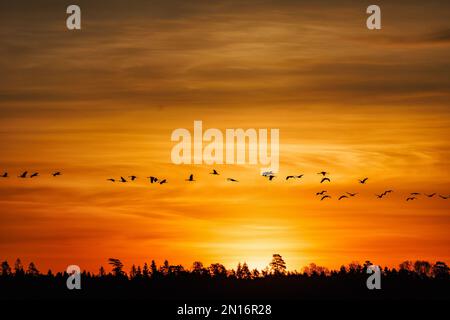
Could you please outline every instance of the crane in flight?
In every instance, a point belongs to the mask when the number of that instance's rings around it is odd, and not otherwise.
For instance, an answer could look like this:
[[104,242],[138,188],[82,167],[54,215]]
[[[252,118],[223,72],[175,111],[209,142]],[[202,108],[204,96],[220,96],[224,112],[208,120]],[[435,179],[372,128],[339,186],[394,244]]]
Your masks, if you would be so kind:
[[152,184],[156,182],[158,182],[158,178],[157,178],[153,176],[148,176],[150,177],[146,177],[150,180],[150,184],[151,182]]
[[28,173],[26,170],[25,172],[24,172],[20,175],[17,177],[22,178],[26,178],[26,177]]
[[328,178],[326,177],[322,179],[320,183],[326,182],[326,181],[330,182],[332,181]]
[[286,176],[286,180],[293,179],[297,179],[297,178],[299,179],[303,177],[305,175],[303,174],[299,175],[292,175]]

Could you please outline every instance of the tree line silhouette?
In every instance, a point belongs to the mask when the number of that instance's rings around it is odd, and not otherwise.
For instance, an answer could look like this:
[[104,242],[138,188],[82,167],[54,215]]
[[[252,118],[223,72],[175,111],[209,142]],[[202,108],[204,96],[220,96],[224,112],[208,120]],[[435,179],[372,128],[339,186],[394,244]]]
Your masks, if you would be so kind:
[[196,260],[189,269],[179,265],[172,265],[166,260],[159,267],[153,259],[150,264],[132,265],[129,272],[125,272],[123,263],[119,259],[111,258],[107,261],[112,269],[108,273],[102,265],[97,274],[86,271],[81,272],[81,290],[68,290],[66,284],[69,275],[66,271],[54,273],[50,270],[46,273],[41,273],[32,261],[26,269],[18,258],[12,267],[6,260],[1,263],[0,288],[0,299],[63,299],[67,298],[74,299],[93,298],[106,299],[110,298],[169,299],[330,299],[439,299],[450,300],[450,269],[445,262],[438,261],[433,264],[427,261],[404,261],[396,268],[381,267],[382,290],[368,290],[365,283],[369,275],[366,270],[372,264],[369,260],[362,264],[354,262],[334,270],[311,263],[300,271],[287,271],[286,264],[281,255],[275,253],[269,265],[262,270],[250,269],[247,263],[239,263],[235,269],[228,269],[220,263],[214,263],[207,266]]

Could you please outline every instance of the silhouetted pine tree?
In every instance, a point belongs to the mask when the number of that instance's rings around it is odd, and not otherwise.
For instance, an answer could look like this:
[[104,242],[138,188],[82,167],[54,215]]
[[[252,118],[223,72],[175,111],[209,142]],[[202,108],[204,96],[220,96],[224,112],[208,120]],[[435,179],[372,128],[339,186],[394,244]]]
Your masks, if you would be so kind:
[[148,278],[150,276],[150,272],[148,266],[148,265],[145,261],[143,268],[143,272],[142,270],[143,276],[144,278]]
[[11,274],[11,267],[10,267],[8,262],[7,261],[3,261],[1,264],[1,276],[5,276],[3,277],[10,276]]
[[30,262],[30,263],[27,270],[26,274],[32,276],[37,276],[39,275],[39,271],[33,262]]
[[273,254],[273,258],[270,264],[270,269],[271,273],[278,276],[280,275],[284,275],[286,272],[286,265],[284,261],[281,256],[282,255],[277,254]]

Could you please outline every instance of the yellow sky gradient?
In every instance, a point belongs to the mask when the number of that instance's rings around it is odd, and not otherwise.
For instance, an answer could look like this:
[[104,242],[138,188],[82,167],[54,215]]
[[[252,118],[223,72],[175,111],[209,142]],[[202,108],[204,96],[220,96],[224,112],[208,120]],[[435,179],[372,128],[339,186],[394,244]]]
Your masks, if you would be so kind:
[[[405,259],[450,260],[449,200],[422,197],[414,202],[404,202],[410,192],[450,194],[449,164],[450,144],[449,64],[450,44],[448,4],[413,2],[393,4],[381,1],[383,30],[371,32],[365,28],[365,4],[358,2],[298,1],[226,1],[207,3],[196,1],[135,1],[126,5],[119,1],[93,3],[82,2],[82,31],[71,32],[65,29],[65,6],[55,1],[44,1],[37,4],[2,4],[0,8],[0,114],[0,170],[8,171],[12,177],[0,180],[0,259],[34,261],[43,271],[49,268],[60,270],[73,263],[95,272],[110,257],[120,258],[129,267],[152,259],[190,266],[194,260],[224,263],[228,268],[246,260],[252,267],[265,268],[274,252],[283,255],[290,269],[298,269],[311,262],[334,268],[352,261],[370,261],[395,266]],[[280,128],[280,176],[270,183],[259,175],[259,166],[237,166],[173,165],[170,159],[172,131],[177,128],[193,129],[193,120],[202,120],[204,128]],[[108,183],[107,178],[133,175],[140,177],[133,184]],[[24,170],[41,172],[42,177],[23,180],[14,177]],[[167,185],[150,185],[144,178],[151,175],[169,179]],[[329,171],[333,183],[321,186],[317,171]],[[322,202],[313,194],[325,188],[334,198]],[[337,202],[336,197],[347,191],[359,193],[358,197]],[[393,188],[395,193],[379,201],[374,194]],[[304,179],[286,182],[282,176],[305,173]],[[184,181],[191,172],[197,177],[195,184]],[[48,174],[59,169],[64,175],[54,179]],[[369,177],[368,185],[358,185],[357,178]],[[217,177],[208,174],[214,166],[222,174]],[[230,184],[225,177],[238,178],[239,184]]]

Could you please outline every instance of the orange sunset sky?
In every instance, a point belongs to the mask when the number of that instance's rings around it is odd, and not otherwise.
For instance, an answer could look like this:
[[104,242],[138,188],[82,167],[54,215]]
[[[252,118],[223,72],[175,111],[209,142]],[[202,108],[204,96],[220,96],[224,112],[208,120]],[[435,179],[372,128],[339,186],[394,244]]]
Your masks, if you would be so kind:
[[[205,264],[220,262],[231,268],[245,261],[252,267],[265,268],[274,253],[281,253],[291,271],[313,262],[332,268],[355,261],[394,266],[406,259],[450,262],[450,200],[420,196],[417,201],[404,201],[410,192],[450,194],[449,162],[450,150],[450,2],[431,1],[376,1],[382,11],[382,30],[370,31],[366,27],[368,1],[199,1],[76,1],[82,11],[82,31],[66,30],[66,7],[75,1],[2,1],[0,7],[0,171],[7,171],[11,177],[0,179],[0,259],[11,263],[19,256],[25,264],[34,261],[40,271],[64,269],[71,263],[95,272],[111,257],[122,259],[128,272],[132,264],[166,260],[189,267],[197,259]],[[193,120],[202,120],[204,128],[280,128],[280,175],[270,182],[259,175],[260,165],[175,165],[171,163],[171,132],[178,127],[193,130]],[[137,182],[111,183],[105,179],[137,174]],[[167,178],[167,185],[152,185],[144,178],[150,175]],[[21,179],[15,177],[23,171],[40,172],[40,178]],[[321,185],[318,171],[330,171],[331,184]],[[314,194],[324,188],[334,197],[322,202]],[[395,192],[379,201],[374,194],[391,188]],[[337,197],[346,192],[359,192],[355,198],[338,201]],[[285,175],[304,173],[304,179],[285,181]],[[191,172],[197,177],[195,184],[184,181]],[[356,179],[368,176],[368,185],[360,185]],[[222,175],[218,177],[207,174],[215,167]],[[52,178],[49,173],[60,170],[63,176]],[[226,182],[227,176],[239,179],[239,183]]]

